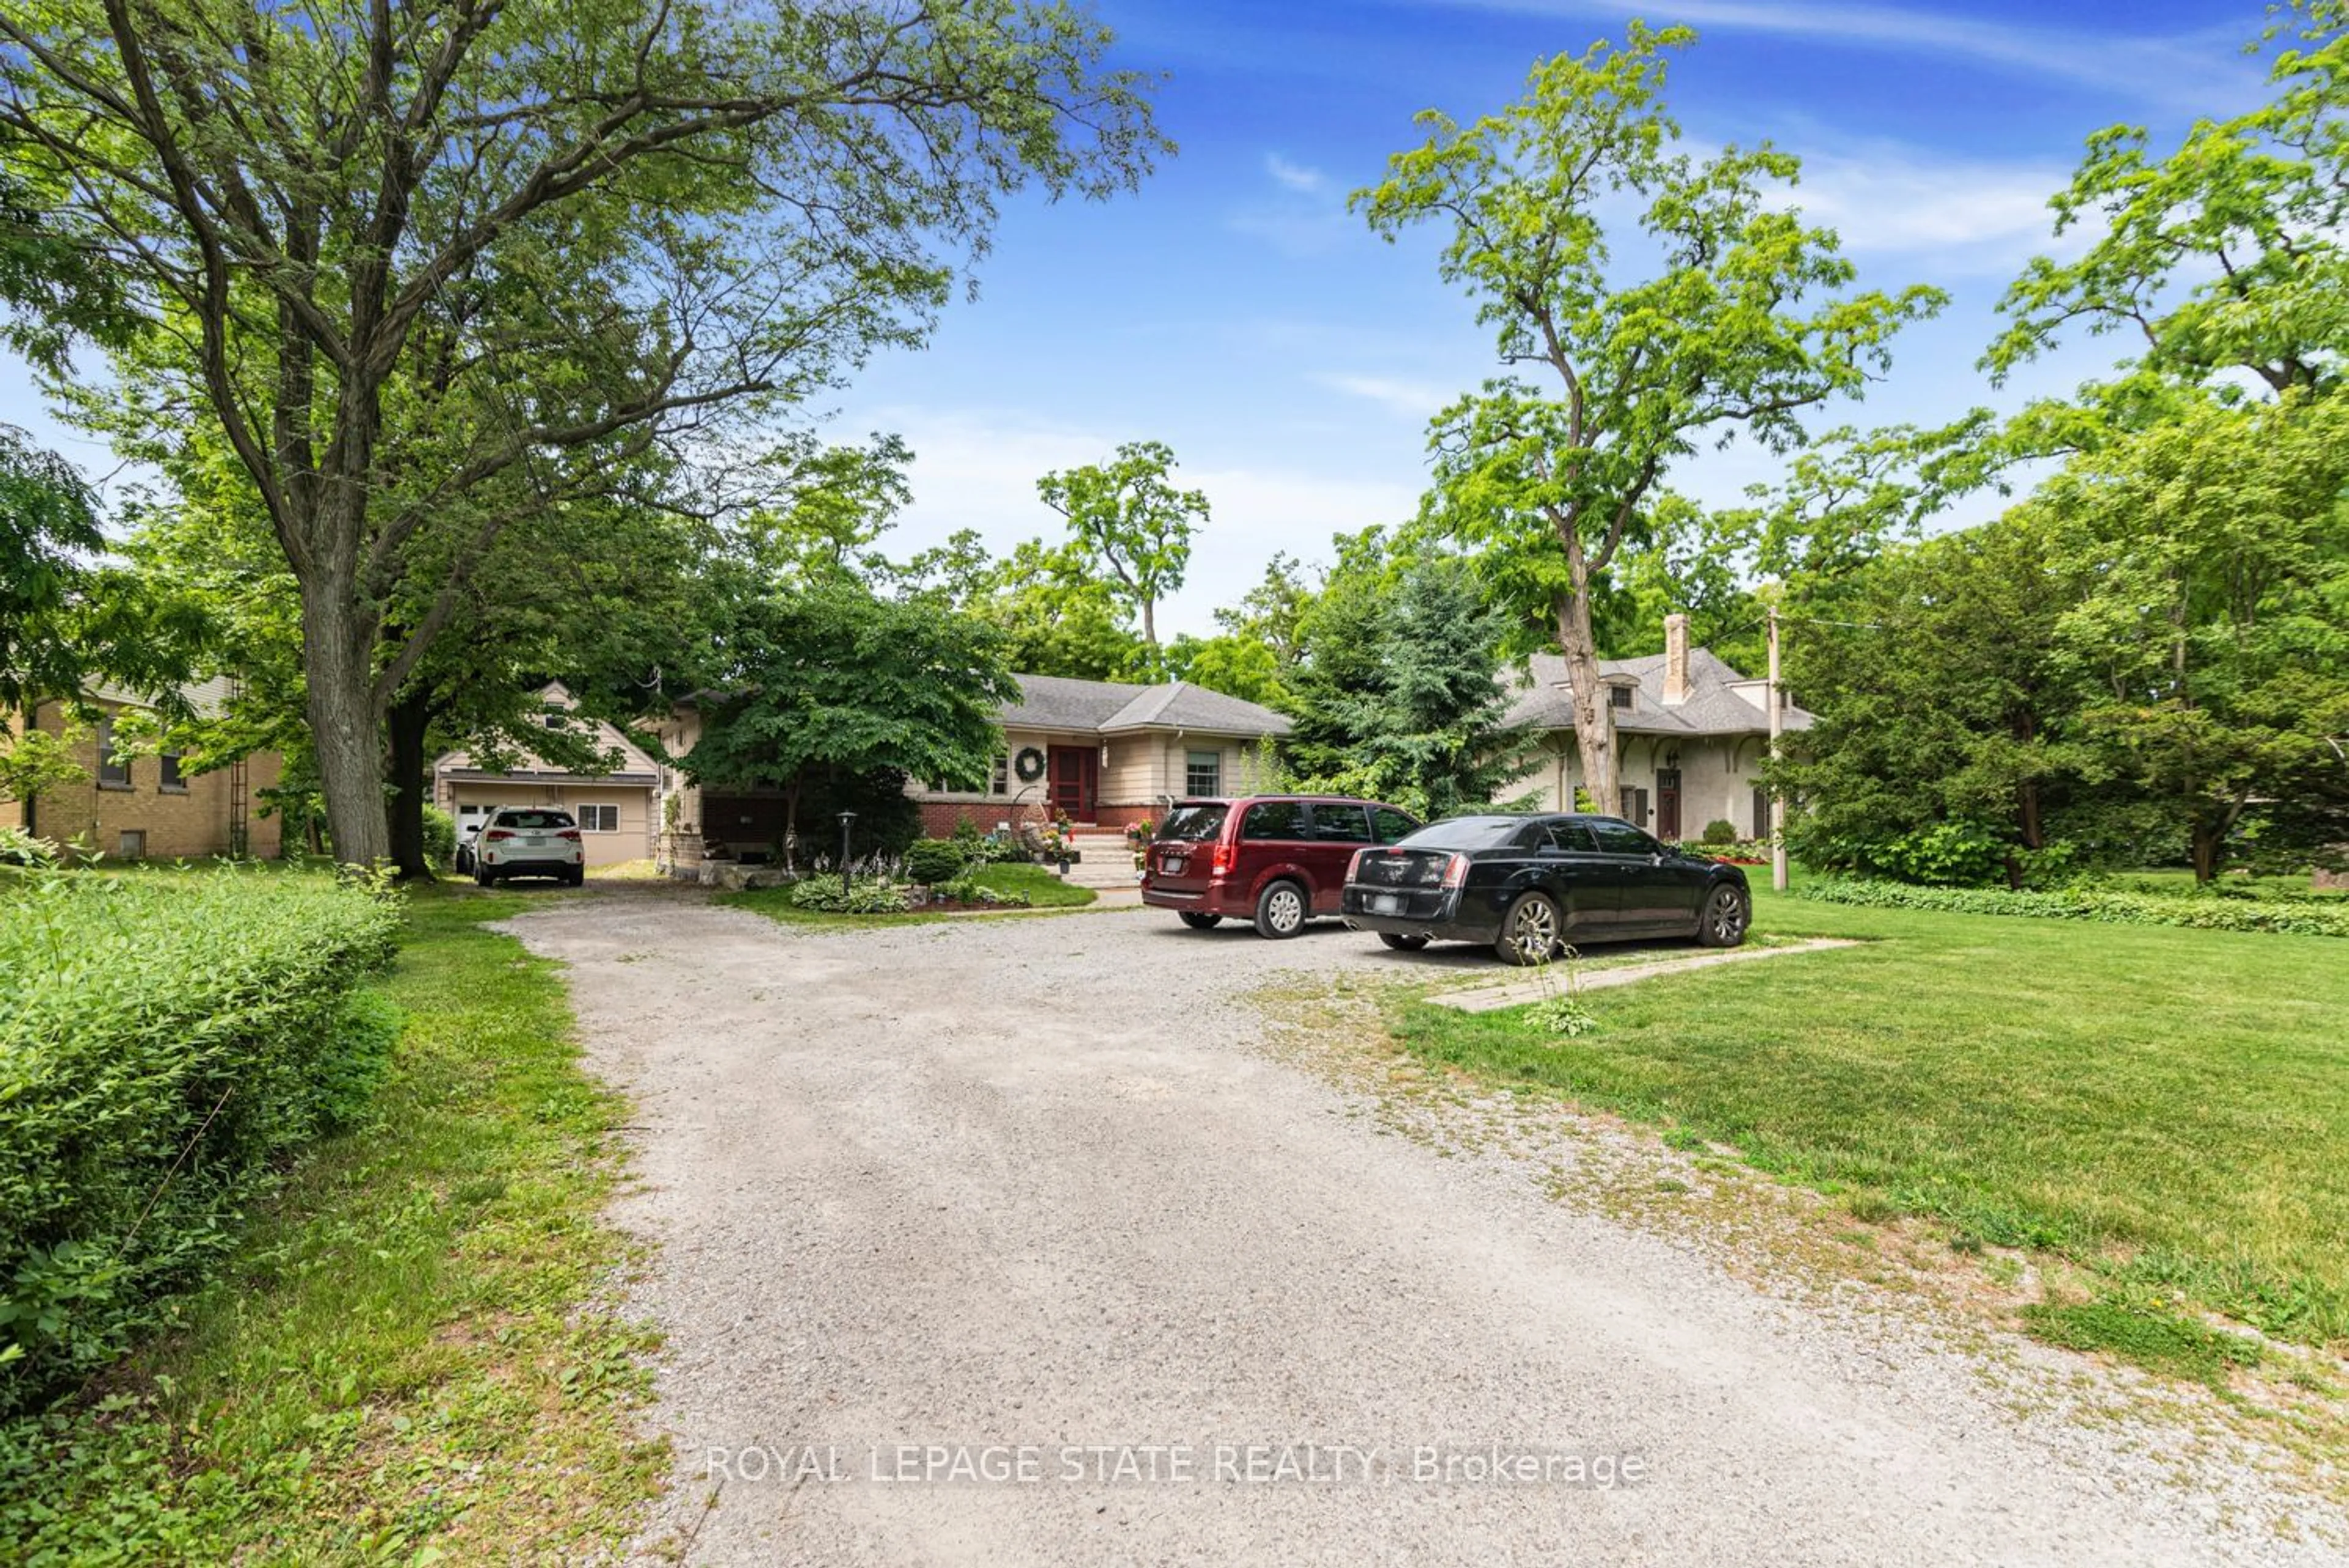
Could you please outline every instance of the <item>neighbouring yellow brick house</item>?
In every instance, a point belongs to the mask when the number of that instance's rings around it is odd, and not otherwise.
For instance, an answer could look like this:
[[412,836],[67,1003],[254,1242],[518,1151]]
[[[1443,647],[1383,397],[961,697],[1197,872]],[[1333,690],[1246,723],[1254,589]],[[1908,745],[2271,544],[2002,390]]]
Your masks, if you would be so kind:
[[[135,693],[99,686],[83,702],[98,714],[74,748],[86,780],[51,788],[28,800],[0,803],[0,826],[17,826],[60,844],[77,844],[118,859],[192,859],[224,856],[274,857],[281,852],[280,818],[260,813],[258,793],[277,784],[282,763],[274,754],[260,753],[204,773],[194,772],[178,753],[132,756],[116,744],[115,730],[121,715],[153,705]],[[63,735],[73,722],[74,703],[49,699],[5,716],[12,738],[32,729]],[[216,712],[233,689],[224,677],[188,687],[183,693],[200,713]]]

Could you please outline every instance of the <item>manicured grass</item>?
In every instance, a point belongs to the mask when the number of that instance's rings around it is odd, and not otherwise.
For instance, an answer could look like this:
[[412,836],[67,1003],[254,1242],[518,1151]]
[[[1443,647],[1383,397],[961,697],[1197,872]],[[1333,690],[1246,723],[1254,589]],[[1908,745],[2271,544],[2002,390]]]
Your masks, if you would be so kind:
[[[2349,971],[2335,940],[1843,907],[1757,896],[1756,925],[1775,935],[1873,938],[1868,946],[1692,972],[1590,995],[1600,1031],[1571,1040],[1540,1033],[1523,1009],[1474,1016],[1415,1002],[1402,1004],[1392,1026],[1413,1053],[1496,1081],[1537,1085],[1738,1148],[1757,1168],[1849,1195],[1855,1209],[1939,1218],[1960,1241],[2046,1248],[2092,1270],[2113,1304],[2145,1317],[2181,1300],[2302,1343],[2349,1342]],[[2077,1344],[2101,1323],[2075,1314],[2050,1319],[2049,1336]]]
[[[753,911],[782,923],[820,928],[854,929],[927,923],[956,918],[942,911],[919,911],[893,915],[839,914],[803,909],[791,902],[789,887],[720,893],[717,901]],[[1094,889],[1063,882],[1052,869],[1031,864],[1009,863],[986,866],[977,874],[979,883],[999,893],[1025,895],[1031,909],[1076,909],[1092,904],[1099,897]]]
[[36,1426],[0,1433],[0,1559],[14,1563],[563,1561],[608,1539],[656,1485],[665,1455],[631,1434],[631,1410],[645,1397],[644,1335],[597,1297],[627,1245],[599,1216],[615,1178],[611,1138],[625,1108],[582,1073],[557,970],[476,923],[512,913],[522,900],[459,888],[418,893],[399,962],[382,987],[408,1021],[371,1127],[326,1143],[298,1166],[209,1291],[184,1303],[181,1328],[141,1350],[82,1403]]

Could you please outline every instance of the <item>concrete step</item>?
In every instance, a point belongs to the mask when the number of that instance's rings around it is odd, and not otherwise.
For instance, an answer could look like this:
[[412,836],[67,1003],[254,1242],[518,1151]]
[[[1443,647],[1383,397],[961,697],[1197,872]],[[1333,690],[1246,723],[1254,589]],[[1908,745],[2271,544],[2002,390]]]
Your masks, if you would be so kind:
[[1071,843],[1081,858],[1071,866],[1067,879],[1072,885],[1100,888],[1132,888],[1138,879],[1131,847],[1122,834],[1100,833],[1079,833],[1071,836]]

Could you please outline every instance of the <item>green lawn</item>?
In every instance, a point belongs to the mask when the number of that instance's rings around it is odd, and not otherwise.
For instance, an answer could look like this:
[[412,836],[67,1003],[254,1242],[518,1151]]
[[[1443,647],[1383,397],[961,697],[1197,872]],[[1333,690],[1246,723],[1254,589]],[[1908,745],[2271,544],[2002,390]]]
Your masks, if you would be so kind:
[[[1772,934],[1871,938],[1868,946],[1700,971],[1589,995],[1601,1030],[1573,1040],[1540,1033],[1523,1010],[1473,1016],[1417,1002],[1402,1004],[1392,1027],[1412,1052],[1496,1081],[1536,1085],[1738,1147],[1754,1166],[1829,1190],[1850,1192],[1863,1211],[1931,1216],[1948,1224],[1956,1241],[2047,1248],[2094,1270],[2110,1309],[2144,1315],[2164,1293],[2220,1311],[2282,1337],[2336,1345],[2349,1341],[2349,969],[2337,940],[1850,908],[1758,896],[1756,926]],[[2069,1319],[2048,1325],[2069,1343],[2086,1331]]]
[[405,1012],[404,1034],[369,1127],[322,1145],[298,1167],[208,1292],[186,1303],[182,1328],[139,1352],[85,1402],[41,1426],[0,1428],[0,1561],[26,1563],[191,1562],[562,1561],[608,1539],[665,1469],[663,1450],[631,1435],[646,1338],[594,1297],[626,1244],[599,1216],[613,1181],[611,1138],[625,1106],[582,1074],[557,970],[475,923],[512,913],[523,900],[457,887],[416,894],[407,944],[382,989]]
[[[837,914],[802,909],[792,903],[788,888],[758,889],[719,894],[717,901],[745,909],[784,923],[829,928],[870,928],[876,925],[905,925],[952,919],[946,913],[912,913],[897,915],[859,915]],[[1076,909],[1096,902],[1096,890],[1063,882],[1053,870],[1033,864],[1008,863],[985,867],[977,874],[979,883],[999,893],[1025,895],[1033,909]]]

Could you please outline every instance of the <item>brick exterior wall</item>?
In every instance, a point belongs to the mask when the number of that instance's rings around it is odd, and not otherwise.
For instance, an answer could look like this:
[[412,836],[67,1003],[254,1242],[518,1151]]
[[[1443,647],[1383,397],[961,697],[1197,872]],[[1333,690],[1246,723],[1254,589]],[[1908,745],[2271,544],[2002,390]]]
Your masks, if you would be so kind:
[[[31,827],[42,836],[61,843],[80,841],[113,858],[127,856],[126,833],[144,840],[138,853],[149,859],[205,858],[231,854],[235,846],[234,784],[229,768],[185,776],[177,790],[161,787],[161,761],[150,755],[131,760],[128,787],[102,784],[98,780],[98,744],[95,725],[90,733],[76,749],[76,759],[89,776],[87,782],[46,792],[31,804]],[[243,819],[247,856],[271,859],[281,854],[280,819],[257,816],[258,791],[277,784],[282,761],[272,753],[247,758]],[[46,702],[36,711],[36,726],[55,734],[62,723],[58,704]],[[22,826],[27,815],[24,802],[0,807],[0,822]],[[110,716],[120,705],[101,701],[95,706]]]

